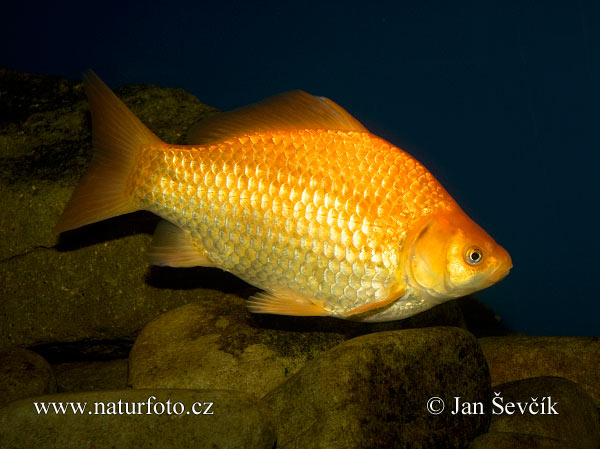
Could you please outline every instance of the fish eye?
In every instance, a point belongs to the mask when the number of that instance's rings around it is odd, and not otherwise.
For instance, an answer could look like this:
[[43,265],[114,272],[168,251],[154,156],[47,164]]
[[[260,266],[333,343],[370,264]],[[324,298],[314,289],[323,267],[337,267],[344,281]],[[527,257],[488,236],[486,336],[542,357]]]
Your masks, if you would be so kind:
[[465,254],[465,258],[466,262],[470,265],[476,265],[480,263],[483,257],[482,250],[477,247],[471,247],[469,248],[468,248]]

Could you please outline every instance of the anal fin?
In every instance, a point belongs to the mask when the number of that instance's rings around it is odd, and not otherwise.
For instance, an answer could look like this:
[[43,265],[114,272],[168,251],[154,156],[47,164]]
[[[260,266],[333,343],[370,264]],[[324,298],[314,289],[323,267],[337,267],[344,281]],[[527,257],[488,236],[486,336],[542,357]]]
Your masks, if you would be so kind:
[[165,220],[161,220],[156,228],[151,245],[146,253],[146,257],[150,264],[161,266],[182,267],[192,267],[196,266],[211,267],[216,266],[200,248],[192,240],[189,232],[183,230],[177,226]]
[[273,290],[259,293],[248,299],[247,304],[248,309],[254,313],[263,313],[298,316],[328,316],[332,313],[325,308],[323,301],[318,300],[287,290]]

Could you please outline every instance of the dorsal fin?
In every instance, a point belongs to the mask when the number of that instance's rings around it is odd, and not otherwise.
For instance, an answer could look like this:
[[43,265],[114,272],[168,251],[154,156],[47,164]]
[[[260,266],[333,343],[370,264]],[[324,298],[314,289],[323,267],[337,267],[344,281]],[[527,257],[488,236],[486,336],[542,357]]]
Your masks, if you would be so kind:
[[368,132],[366,128],[339,105],[324,97],[317,97],[300,90],[295,90],[271,97],[259,102],[255,103],[205,119],[199,122],[190,129],[187,140],[189,144],[197,145],[215,142],[231,137],[266,131],[283,131],[297,129],[320,129],[348,131]]

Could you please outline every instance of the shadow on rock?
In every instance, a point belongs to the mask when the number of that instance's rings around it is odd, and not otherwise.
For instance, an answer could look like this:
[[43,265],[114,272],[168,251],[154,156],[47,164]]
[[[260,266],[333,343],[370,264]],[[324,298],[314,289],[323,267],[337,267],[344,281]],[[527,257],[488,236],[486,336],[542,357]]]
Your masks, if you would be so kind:
[[160,217],[149,212],[141,211],[116,217],[59,234],[56,250],[60,252],[67,252],[105,242],[119,239],[126,236],[140,234],[153,234]]

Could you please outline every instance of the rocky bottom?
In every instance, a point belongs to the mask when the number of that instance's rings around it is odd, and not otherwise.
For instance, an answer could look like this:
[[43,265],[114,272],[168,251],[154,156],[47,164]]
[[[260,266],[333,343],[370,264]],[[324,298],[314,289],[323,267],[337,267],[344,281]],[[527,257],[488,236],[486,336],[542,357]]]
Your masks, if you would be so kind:
[[[205,325],[211,314],[199,304],[189,304],[160,315],[141,331],[127,359],[50,364],[34,351],[15,347],[0,353],[0,387],[3,406],[0,410],[0,448],[132,448],[136,447],[179,448],[466,448],[600,448],[599,373],[581,376],[599,356],[600,341],[590,338],[504,336],[477,339],[465,329],[443,326],[375,332],[341,341],[334,335],[307,333],[301,346],[293,349],[278,344],[277,337],[285,342],[294,331],[242,327],[238,321],[213,316],[213,327]],[[241,344],[254,332],[254,338]]]

